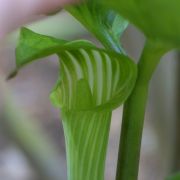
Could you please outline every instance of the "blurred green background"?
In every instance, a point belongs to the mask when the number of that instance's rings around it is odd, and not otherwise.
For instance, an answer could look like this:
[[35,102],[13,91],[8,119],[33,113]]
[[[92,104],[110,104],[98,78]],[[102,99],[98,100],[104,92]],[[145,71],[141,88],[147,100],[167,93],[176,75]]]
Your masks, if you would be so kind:
[[[57,79],[58,75],[58,65],[56,56],[51,56],[45,59],[33,63],[27,66],[13,79],[9,81],[5,81],[5,77],[10,73],[15,66],[15,48],[19,32],[18,30],[11,34],[7,39],[0,43],[0,141],[0,180],[66,180],[66,163],[64,137],[60,119],[60,112],[52,106],[49,100],[49,94]],[[147,111],[146,114],[145,126],[143,134],[139,180],[162,180],[169,174],[176,171],[180,168],[180,139],[180,134],[178,131],[180,128],[179,99],[179,71],[180,67],[178,52],[169,52],[162,60],[152,80]],[[59,38],[71,40],[74,39],[85,38],[101,45],[72,17],[64,11],[53,16],[48,17],[27,26],[34,31]],[[122,110],[122,106],[114,111],[111,128],[106,166],[106,180],[111,180],[115,178],[116,164],[118,149]],[[123,46],[131,57],[136,60],[138,59],[142,50],[144,41],[144,36],[137,29],[130,25],[123,37]]]

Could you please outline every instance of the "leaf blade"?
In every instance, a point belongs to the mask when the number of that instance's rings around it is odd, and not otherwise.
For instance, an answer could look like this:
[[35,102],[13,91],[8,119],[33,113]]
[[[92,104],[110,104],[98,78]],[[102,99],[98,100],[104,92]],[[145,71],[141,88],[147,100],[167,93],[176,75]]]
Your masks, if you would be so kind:
[[117,10],[123,17],[127,18],[130,22],[134,24],[150,39],[158,41],[163,42],[174,47],[179,47],[180,45],[180,22],[179,13],[180,1],[176,0],[169,1],[167,0],[145,0],[147,1],[139,0],[129,0],[125,1],[121,0],[114,0],[110,1],[106,0],[100,0],[109,7],[109,6],[115,10]]
[[180,180],[180,173],[176,173],[178,174],[175,174],[171,176],[170,176],[165,180]]
[[110,9],[96,1],[91,0],[87,0],[83,2],[82,2],[78,5],[74,5],[67,8],[67,11],[72,15],[86,27],[102,44],[105,48],[113,50],[117,52],[124,53],[124,51],[120,43],[120,39],[123,33],[127,27],[128,25],[128,21],[127,21],[123,18],[115,11],[111,9]]

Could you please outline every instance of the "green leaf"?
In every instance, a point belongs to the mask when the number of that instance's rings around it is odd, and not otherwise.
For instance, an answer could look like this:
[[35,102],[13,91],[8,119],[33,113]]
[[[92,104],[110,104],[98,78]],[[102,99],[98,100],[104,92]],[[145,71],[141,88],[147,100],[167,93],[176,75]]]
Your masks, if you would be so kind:
[[175,174],[171,176],[170,176],[165,180],[180,180],[180,173],[176,173],[178,174]]
[[88,41],[81,40],[69,42],[63,40],[59,40],[46,36],[37,34],[24,28],[23,27],[20,38],[20,42],[16,50],[17,63],[17,70],[24,65],[38,58],[53,54],[57,54],[60,59],[60,78],[52,94],[51,98],[55,103],[56,107],[57,105],[67,110],[87,110],[92,109],[101,110],[105,108],[112,109],[117,107],[125,101],[129,95],[134,85],[136,78],[136,65],[127,57],[123,55],[102,49],[98,48]]
[[174,46],[180,46],[180,17],[179,19],[180,1],[178,0],[145,0],[147,1],[141,0],[110,0],[112,1],[106,0],[101,0],[99,1],[103,2],[109,7],[113,8],[113,9],[118,11],[122,16],[126,18],[142,30],[148,38],[159,41],[161,41]]
[[118,52],[124,52],[124,51],[121,46],[120,42],[120,38],[127,27],[128,26],[128,22],[117,13],[111,9],[110,9],[105,6],[100,5],[97,1],[87,0],[88,1],[81,2],[81,4],[72,6],[67,8],[67,10],[85,26],[90,32],[94,34],[99,41],[108,49],[112,49]]

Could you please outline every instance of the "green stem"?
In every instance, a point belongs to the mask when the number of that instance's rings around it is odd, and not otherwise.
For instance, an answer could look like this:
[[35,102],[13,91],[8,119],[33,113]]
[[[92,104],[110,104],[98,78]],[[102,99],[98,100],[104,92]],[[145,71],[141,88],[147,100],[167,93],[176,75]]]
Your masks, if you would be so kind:
[[148,95],[148,91],[149,83],[154,71],[156,68],[162,56],[167,50],[166,48],[162,48],[161,44],[150,42],[146,42],[142,55],[138,64],[138,75],[136,84],[133,91],[131,95],[125,104],[124,108],[122,126],[120,142],[118,162],[116,180],[137,180],[138,176],[139,162],[141,143],[145,112]]
[[97,112],[93,111],[71,112],[63,112],[63,124],[65,136],[66,144],[67,157],[68,175],[68,180],[104,180],[104,172],[105,166],[106,152],[110,126],[111,115],[111,111],[105,111]]

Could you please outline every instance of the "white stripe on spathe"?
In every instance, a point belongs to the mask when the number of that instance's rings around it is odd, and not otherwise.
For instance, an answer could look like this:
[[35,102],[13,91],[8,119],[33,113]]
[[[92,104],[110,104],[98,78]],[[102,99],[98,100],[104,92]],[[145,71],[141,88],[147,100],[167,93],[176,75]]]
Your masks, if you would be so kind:
[[[63,68],[64,66],[64,71],[62,71],[62,80],[66,85],[66,92],[62,93],[67,97],[62,99],[64,100],[63,104],[66,104],[69,109],[75,108],[73,96],[74,98],[78,92],[75,91],[78,81],[82,79],[86,80],[91,92],[94,104],[94,106],[99,106],[107,103],[113,98],[115,98],[118,93],[122,93],[122,96],[118,96],[123,98],[123,92],[126,87],[128,81],[131,81],[131,77],[133,76],[133,73],[128,74],[129,78],[126,76],[128,67],[127,64],[131,65],[126,62],[122,62],[116,57],[110,57],[106,52],[94,50],[84,50],[82,48],[75,52],[73,51],[66,51],[58,56],[62,57],[61,58]],[[121,64],[123,65],[126,63],[126,70],[121,69]],[[63,91],[65,89],[60,89]],[[84,98],[86,97],[81,97]]]

